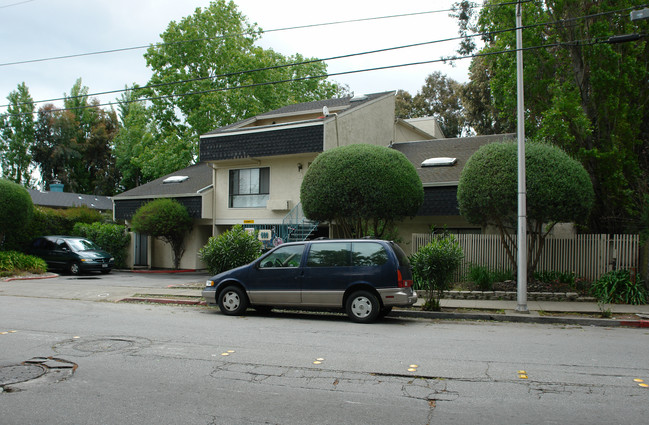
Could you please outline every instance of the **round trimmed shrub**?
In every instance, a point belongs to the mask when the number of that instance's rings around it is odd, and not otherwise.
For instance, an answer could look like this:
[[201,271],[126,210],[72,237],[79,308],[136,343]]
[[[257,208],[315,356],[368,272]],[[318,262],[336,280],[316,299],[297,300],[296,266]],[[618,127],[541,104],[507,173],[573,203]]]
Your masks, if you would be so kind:
[[235,225],[232,229],[209,239],[207,243],[199,252],[201,259],[206,263],[208,270],[211,274],[217,274],[249,263],[255,260],[261,254],[263,246],[262,242],[258,240],[255,234],[250,234],[240,225]]

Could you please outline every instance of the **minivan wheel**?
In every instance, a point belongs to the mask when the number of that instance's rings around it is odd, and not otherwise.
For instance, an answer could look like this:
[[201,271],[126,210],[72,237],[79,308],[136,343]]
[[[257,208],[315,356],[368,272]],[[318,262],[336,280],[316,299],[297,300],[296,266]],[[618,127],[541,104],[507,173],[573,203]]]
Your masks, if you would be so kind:
[[228,286],[220,292],[218,300],[218,305],[222,313],[229,315],[241,315],[247,309],[248,303],[247,297],[243,290],[236,286]]
[[358,291],[351,294],[347,300],[346,305],[346,311],[350,319],[355,322],[364,323],[369,323],[374,321],[378,318],[380,311],[380,303],[377,297],[369,291]]
[[70,274],[75,275],[75,276],[80,274],[81,271],[79,263],[75,262],[71,262],[68,268]]

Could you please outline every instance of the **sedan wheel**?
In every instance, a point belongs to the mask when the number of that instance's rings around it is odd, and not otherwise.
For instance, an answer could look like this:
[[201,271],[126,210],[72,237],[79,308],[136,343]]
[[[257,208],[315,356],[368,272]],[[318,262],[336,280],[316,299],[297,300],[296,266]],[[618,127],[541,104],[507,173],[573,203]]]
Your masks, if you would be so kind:
[[247,297],[243,290],[236,286],[229,286],[224,289],[221,292],[218,299],[218,304],[221,311],[227,315],[240,315],[247,309],[248,303]]
[[346,311],[350,319],[353,321],[361,323],[369,323],[374,321],[378,318],[380,311],[380,304],[376,296],[370,292],[366,291],[359,291],[352,294],[347,300],[346,307]]

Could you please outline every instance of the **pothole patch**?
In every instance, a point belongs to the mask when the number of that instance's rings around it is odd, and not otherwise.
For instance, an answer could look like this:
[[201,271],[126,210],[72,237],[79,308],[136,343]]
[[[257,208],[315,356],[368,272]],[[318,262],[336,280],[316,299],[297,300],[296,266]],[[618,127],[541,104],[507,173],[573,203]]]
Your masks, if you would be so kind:
[[23,390],[29,388],[29,386],[38,384],[59,382],[68,378],[76,371],[77,364],[63,359],[51,357],[36,357],[19,364],[0,366],[0,392],[10,392]]

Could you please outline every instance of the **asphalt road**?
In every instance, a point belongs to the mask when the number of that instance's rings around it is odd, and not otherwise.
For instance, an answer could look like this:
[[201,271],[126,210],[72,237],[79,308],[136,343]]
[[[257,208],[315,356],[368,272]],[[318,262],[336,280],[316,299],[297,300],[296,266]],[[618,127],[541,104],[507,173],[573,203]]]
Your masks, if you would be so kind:
[[[372,325],[353,324],[342,315],[282,313],[228,317],[211,308],[117,303],[96,295],[118,290],[137,292],[204,279],[200,276],[138,276],[120,273],[87,280],[61,278],[50,280],[49,292],[44,281],[0,282],[0,376],[6,378],[25,360],[51,357],[47,373],[37,379],[2,386],[0,397],[0,424],[471,424],[576,424],[645,423],[649,410],[649,390],[633,379],[649,380],[649,330],[637,329],[478,322],[414,320],[393,317]],[[57,368],[63,362],[76,365],[76,370]]]

